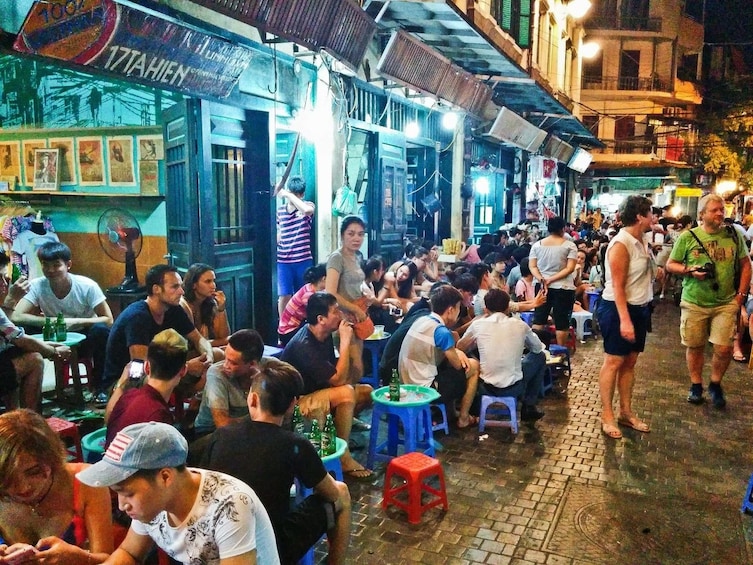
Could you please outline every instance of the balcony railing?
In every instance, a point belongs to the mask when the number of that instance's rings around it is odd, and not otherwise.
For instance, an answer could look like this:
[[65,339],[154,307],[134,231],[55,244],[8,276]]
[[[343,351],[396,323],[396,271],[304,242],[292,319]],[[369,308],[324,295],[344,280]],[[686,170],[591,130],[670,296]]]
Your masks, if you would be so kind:
[[654,77],[641,77],[621,76],[611,77],[584,75],[582,81],[582,88],[585,90],[623,90],[646,91],[671,92],[671,85],[670,81]]
[[624,17],[620,17],[616,16],[594,16],[588,19],[586,26],[589,29],[601,29],[622,30],[639,31],[660,32],[662,28],[662,18],[655,18],[638,16]]

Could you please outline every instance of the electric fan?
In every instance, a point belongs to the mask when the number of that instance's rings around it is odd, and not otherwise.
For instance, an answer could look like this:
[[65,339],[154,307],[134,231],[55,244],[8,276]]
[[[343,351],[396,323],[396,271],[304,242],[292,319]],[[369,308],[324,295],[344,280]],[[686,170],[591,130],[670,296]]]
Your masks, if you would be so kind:
[[118,292],[136,292],[139,288],[139,284],[136,266],[136,257],[140,254],[142,247],[142,233],[137,220],[130,212],[117,208],[112,208],[103,212],[98,221],[98,235],[100,244],[105,253],[112,259],[125,264],[125,276],[119,285],[107,290]]

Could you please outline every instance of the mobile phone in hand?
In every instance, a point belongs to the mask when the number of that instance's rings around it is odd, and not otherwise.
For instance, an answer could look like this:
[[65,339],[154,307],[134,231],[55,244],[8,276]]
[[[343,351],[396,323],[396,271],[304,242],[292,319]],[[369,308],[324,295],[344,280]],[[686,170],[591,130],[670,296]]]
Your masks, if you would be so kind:
[[144,375],[144,361],[139,359],[133,359],[131,363],[129,370],[129,379],[133,381],[140,381]]

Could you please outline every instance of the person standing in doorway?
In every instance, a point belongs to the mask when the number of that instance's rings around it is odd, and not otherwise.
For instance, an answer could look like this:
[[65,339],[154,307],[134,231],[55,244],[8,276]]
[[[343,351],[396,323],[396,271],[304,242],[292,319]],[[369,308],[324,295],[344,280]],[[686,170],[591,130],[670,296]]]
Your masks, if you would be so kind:
[[313,265],[313,256],[311,246],[311,230],[315,206],[312,202],[303,199],[306,187],[305,182],[301,176],[293,176],[288,181],[287,188],[279,191],[278,195],[285,199],[285,203],[277,209],[277,217],[278,236],[277,245],[278,307],[278,314],[281,315],[292,295],[305,284],[303,277],[306,270]]
[[691,382],[690,390],[687,400],[694,405],[704,403],[702,375],[706,342],[710,341],[713,346],[709,393],[716,409],[723,409],[726,405],[721,382],[731,360],[738,313],[747,295],[751,278],[751,265],[745,243],[733,228],[724,226],[724,200],[716,194],[710,194],[699,200],[699,218],[703,225],[682,233],[677,240],[665,267],[669,273],[684,277],[681,301],[681,320],[680,331],[683,344],[686,348],[686,360]]

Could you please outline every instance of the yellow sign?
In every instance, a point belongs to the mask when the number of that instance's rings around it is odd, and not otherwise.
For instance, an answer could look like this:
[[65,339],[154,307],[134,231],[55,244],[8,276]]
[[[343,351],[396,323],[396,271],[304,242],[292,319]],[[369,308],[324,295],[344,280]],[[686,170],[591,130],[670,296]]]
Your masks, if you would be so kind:
[[675,191],[675,197],[701,197],[703,192],[701,188],[677,188]]

